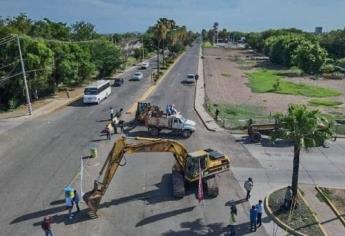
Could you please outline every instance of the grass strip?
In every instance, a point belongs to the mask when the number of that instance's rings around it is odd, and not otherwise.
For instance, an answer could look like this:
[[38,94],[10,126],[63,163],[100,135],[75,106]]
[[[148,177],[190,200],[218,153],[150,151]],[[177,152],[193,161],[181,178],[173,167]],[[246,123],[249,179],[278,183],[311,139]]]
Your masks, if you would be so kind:
[[260,69],[253,72],[247,74],[249,79],[249,86],[253,92],[260,93],[276,93],[281,94],[300,95],[308,97],[323,97],[338,96],[342,94],[338,91],[330,88],[310,85],[303,83],[296,83],[288,81],[282,79],[282,76],[278,75],[278,71]]

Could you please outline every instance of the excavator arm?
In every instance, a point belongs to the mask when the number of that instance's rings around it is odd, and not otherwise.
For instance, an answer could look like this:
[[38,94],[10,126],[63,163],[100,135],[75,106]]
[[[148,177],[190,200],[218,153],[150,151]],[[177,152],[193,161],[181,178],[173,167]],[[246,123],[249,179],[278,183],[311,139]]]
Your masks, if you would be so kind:
[[[93,190],[90,191],[84,194],[83,199],[87,204],[89,208],[89,215],[92,219],[97,217],[96,213],[102,198],[106,192],[119,166],[124,165],[120,163],[126,153],[128,154],[140,152],[169,152],[173,153],[176,160],[177,165],[181,170],[185,170],[187,155],[188,153],[185,147],[180,143],[172,140],[164,139],[158,139],[142,138],[138,137],[134,138],[128,138],[122,137],[115,142],[104,164],[103,165],[99,174],[100,178],[103,174],[103,178],[102,182],[95,180]],[[126,142],[127,139],[134,141],[132,142]]]

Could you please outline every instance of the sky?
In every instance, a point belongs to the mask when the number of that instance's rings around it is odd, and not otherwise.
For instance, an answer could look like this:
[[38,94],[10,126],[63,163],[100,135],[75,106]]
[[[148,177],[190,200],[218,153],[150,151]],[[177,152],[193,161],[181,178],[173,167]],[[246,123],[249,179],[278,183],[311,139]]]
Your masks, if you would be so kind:
[[302,29],[306,31],[314,31],[315,26],[322,26],[326,32],[334,29],[345,28],[345,0],[0,0],[0,14],[3,18],[15,16],[21,13],[25,13],[31,18],[37,20],[47,17],[52,20],[64,22],[71,24],[77,21],[88,21],[96,26],[96,31],[100,33],[144,32],[149,26],[154,24],[158,18],[163,17],[174,19],[178,25],[186,25],[188,29],[195,31],[211,28],[214,22],[219,22],[219,28],[225,28],[229,30],[250,31],[260,31],[272,28],[288,28],[293,27]]

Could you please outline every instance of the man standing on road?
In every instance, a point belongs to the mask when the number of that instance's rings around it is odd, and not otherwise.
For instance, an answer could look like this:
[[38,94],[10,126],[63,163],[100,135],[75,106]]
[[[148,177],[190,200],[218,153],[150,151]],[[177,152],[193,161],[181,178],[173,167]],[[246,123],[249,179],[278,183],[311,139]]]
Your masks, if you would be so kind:
[[120,120],[119,123],[120,129],[120,131],[123,135],[124,131],[124,120]]
[[118,118],[120,118],[122,115],[123,108],[120,109],[120,110],[116,112],[115,116]]
[[111,127],[110,129],[111,124],[108,124],[105,129],[106,134],[107,136],[107,140],[111,140]]
[[255,206],[253,205],[251,209],[250,210],[250,229],[253,233],[254,230],[254,232],[256,231],[257,221],[257,211]]
[[198,81],[199,75],[197,73],[195,76],[195,80]]
[[257,215],[257,225],[259,228],[262,224],[262,220],[263,206],[262,200],[259,200],[258,204],[256,205]]
[[245,181],[244,186],[245,189],[247,193],[246,195],[246,199],[247,201],[249,200],[251,196],[250,194],[252,190],[253,186],[253,181],[251,177],[249,177],[248,180]]
[[117,121],[117,119],[115,116],[114,120],[113,118],[111,124],[114,131],[114,134],[117,134],[117,123],[116,125]]
[[74,191],[74,195],[73,202],[76,206],[77,210],[76,212],[78,213],[80,211],[79,204],[79,195],[77,191],[75,189]]
[[41,224],[41,228],[44,230],[45,234],[45,236],[53,236],[51,229],[52,218],[49,215],[48,217],[44,217],[44,219]]
[[215,114],[215,120],[218,121],[219,111],[220,110],[216,109]]
[[110,119],[113,120],[114,116],[114,111],[112,107],[110,107]]
[[71,219],[73,218],[72,210],[73,206],[72,198],[69,196],[67,196],[65,200],[66,206],[67,211],[68,209],[69,219]]
[[235,226],[236,222],[237,210],[236,205],[231,205],[230,212],[230,217],[229,221],[230,229],[230,236],[234,236],[236,234],[236,230]]

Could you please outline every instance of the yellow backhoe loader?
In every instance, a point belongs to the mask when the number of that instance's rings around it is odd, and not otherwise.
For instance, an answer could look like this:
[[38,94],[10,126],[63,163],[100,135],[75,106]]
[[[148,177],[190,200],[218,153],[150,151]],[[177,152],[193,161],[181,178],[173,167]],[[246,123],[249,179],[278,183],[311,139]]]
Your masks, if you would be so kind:
[[210,197],[216,197],[218,194],[218,188],[215,176],[220,173],[229,170],[230,161],[228,157],[220,152],[210,149],[200,150],[192,153],[188,153],[184,145],[174,140],[164,139],[156,139],[136,137],[137,138],[128,138],[122,137],[115,142],[108,156],[99,173],[99,177],[103,176],[102,182],[94,181],[94,189],[84,194],[83,198],[89,208],[88,214],[92,218],[96,218],[99,205],[102,198],[106,192],[112,179],[116,172],[118,167],[122,165],[121,162],[125,154],[128,154],[140,152],[168,152],[172,153],[176,161],[172,169],[172,185],[174,197],[181,198],[185,195],[185,181],[190,182],[196,182],[199,178],[199,174],[201,174],[205,193]]

